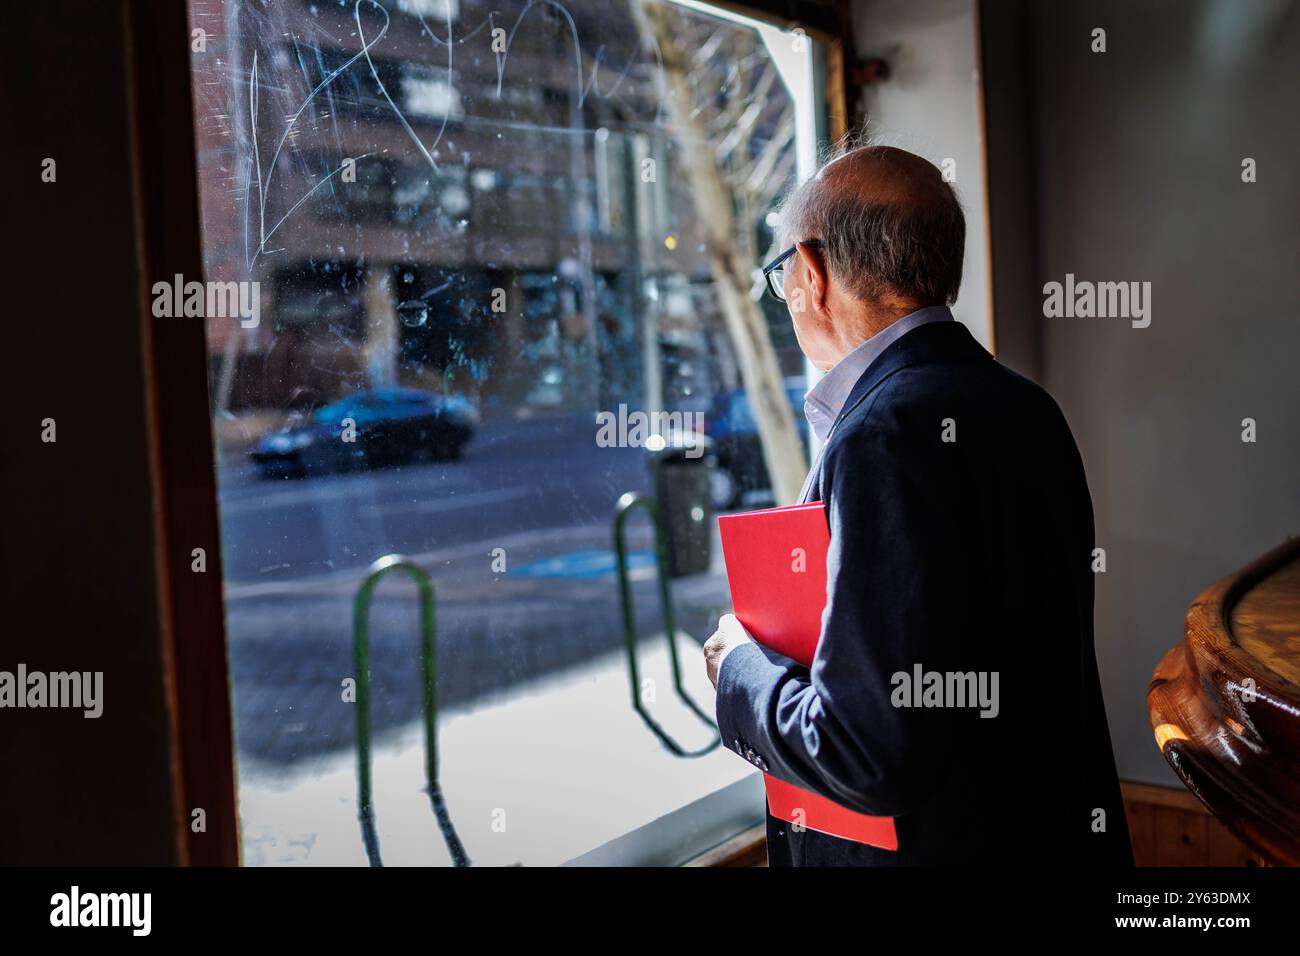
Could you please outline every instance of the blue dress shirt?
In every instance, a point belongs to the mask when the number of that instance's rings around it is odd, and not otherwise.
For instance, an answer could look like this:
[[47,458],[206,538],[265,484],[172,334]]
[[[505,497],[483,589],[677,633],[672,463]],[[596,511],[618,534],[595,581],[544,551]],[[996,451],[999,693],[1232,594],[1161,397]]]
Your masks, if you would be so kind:
[[947,306],[933,306],[920,309],[899,319],[858,346],[827,372],[805,395],[805,416],[818,439],[824,443],[828,438],[834,422],[855,384],[870,365],[887,347],[908,332],[922,325],[938,321],[953,321],[954,317]]

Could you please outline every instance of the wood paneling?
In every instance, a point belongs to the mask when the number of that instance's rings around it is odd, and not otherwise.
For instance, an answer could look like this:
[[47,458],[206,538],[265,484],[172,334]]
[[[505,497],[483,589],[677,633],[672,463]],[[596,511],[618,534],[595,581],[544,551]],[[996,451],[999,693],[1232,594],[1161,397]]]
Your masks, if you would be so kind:
[[1240,841],[1189,792],[1177,789],[1124,782],[1122,788],[1136,866],[1254,866],[1267,865],[1263,858]]

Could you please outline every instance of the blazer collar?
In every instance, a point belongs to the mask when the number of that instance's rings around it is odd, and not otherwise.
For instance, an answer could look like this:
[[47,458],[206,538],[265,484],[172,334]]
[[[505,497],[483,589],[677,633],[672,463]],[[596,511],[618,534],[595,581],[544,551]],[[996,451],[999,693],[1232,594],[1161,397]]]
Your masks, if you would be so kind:
[[826,451],[834,440],[836,426],[892,374],[910,365],[937,360],[968,360],[991,357],[959,321],[946,321],[926,324],[910,331],[893,343],[872,362],[858,379],[835,421],[831,435],[821,449],[799,495],[798,503],[808,503],[820,487],[820,478]]
[[854,386],[834,422],[832,433],[846,417],[872,393],[877,386],[894,373],[910,365],[939,360],[968,359],[980,356],[988,358],[988,353],[977,343],[963,324],[958,321],[946,321],[925,324],[909,331],[883,351],[864,371]]

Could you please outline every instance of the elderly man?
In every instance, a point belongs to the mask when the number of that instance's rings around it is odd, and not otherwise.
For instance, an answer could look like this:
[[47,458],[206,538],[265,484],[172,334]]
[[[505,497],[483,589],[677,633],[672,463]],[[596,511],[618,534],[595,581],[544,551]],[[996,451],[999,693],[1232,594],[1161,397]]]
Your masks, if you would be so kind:
[[[708,671],[718,691],[716,713],[724,741],[776,776],[865,814],[894,816],[900,848],[890,852],[768,818],[768,853],[772,865],[1072,865],[1132,863],[1093,649],[1093,518],[1083,467],[1067,423],[1047,392],[996,362],[949,312],[961,282],[965,221],[953,189],[930,162],[899,149],[861,146],[839,157],[796,191],[784,208],[781,230],[791,248],[766,267],[771,292],[786,301],[802,351],[825,375],[806,396],[806,416],[825,446],[805,485],[802,501],[823,501],[830,530],[827,600],[816,658],[808,669],[753,643],[735,617],[727,614],[704,648]],[[953,695],[964,679],[983,693]]]

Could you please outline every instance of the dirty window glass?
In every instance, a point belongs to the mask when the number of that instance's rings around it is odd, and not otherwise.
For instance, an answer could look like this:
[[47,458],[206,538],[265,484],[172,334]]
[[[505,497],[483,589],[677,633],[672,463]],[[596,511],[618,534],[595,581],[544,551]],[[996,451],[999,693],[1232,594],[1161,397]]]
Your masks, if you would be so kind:
[[[552,864],[574,859],[753,774],[750,766],[714,744],[713,703],[698,648],[729,601],[713,514],[772,502],[720,287],[719,261],[743,263],[729,281],[764,325],[797,408],[803,367],[783,310],[760,297],[762,280],[749,271],[772,253],[773,208],[795,179],[817,50],[807,37],[714,14],[700,4],[501,0],[190,0],[206,277],[249,291],[236,315],[207,315],[244,861],[249,864]],[[654,499],[665,532],[683,694],[676,689],[657,586],[655,541],[646,508],[629,513],[624,544],[638,676],[631,681],[613,525],[619,501],[629,493]],[[702,209],[722,210],[726,223],[704,221]],[[424,638],[437,650],[424,668]]]

